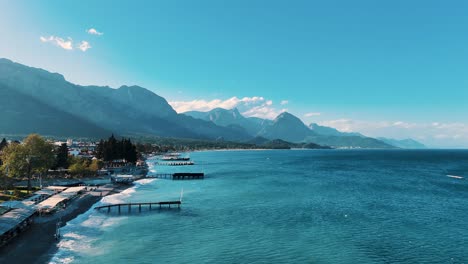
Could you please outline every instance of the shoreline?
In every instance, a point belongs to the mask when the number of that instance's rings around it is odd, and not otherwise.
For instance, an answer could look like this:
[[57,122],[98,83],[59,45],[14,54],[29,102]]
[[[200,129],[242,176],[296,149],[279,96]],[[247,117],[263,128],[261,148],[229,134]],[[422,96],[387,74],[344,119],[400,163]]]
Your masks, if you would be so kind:
[[68,205],[66,209],[58,211],[49,216],[35,216],[33,222],[29,228],[20,234],[6,245],[0,248],[0,263],[49,263],[58,250],[58,241],[54,237],[57,222],[61,219],[62,224],[61,227],[65,226],[68,222],[76,218],[80,215],[86,212],[104,197],[108,195],[119,193],[128,188],[134,185],[124,186],[118,186],[114,185],[112,190],[105,195],[101,196],[94,193],[88,192],[77,197]]

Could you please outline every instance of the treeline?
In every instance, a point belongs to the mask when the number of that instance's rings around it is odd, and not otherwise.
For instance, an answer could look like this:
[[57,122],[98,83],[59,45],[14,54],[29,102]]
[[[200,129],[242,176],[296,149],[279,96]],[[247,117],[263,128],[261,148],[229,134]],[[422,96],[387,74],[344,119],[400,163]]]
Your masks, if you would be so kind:
[[[34,177],[39,176],[45,177],[53,175],[60,176],[67,174],[75,176],[94,176],[103,165],[101,160],[82,157],[74,157],[68,153],[68,147],[65,143],[57,147],[39,135],[35,134],[31,134],[22,141],[24,142],[15,141],[8,143],[5,138],[0,141],[0,187],[5,188],[12,185],[13,181],[26,178],[28,182],[28,190],[31,190],[31,181]],[[57,171],[51,173],[49,169]],[[68,169],[63,171],[60,169]]]
[[138,154],[136,148],[136,146],[132,143],[130,139],[122,138],[121,140],[117,140],[113,135],[107,140],[102,140],[98,144],[96,148],[96,156],[97,158],[107,162],[117,160],[124,160],[131,163],[135,163],[138,158]]
[[141,153],[152,153],[150,152],[162,153],[174,151],[179,151],[183,152],[192,151],[203,150],[234,149],[258,149],[259,147],[254,144],[236,142],[220,140],[205,140],[195,139],[173,138],[167,138],[152,136],[134,136],[131,138],[139,143],[136,144],[137,150]]
[[[27,185],[28,193],[31,188],[31,180],[34,174],[45,174],[55,163],[54,146],[45,140],[40,136],[36,134],[30,134],[21,144],[18,142],[13,142],[10,144],[2,144],[2,146],[0,158],[2,162],[2,165],[0,169],[0,175],[2,179],[2,184],[8,184],[10,178],[21,179],[26,176],[27,178]],[[2,140],[2,142],[6,142],[6,140]]]
[[63,143],[55,150],[56,154],[56,161],[55,165],[52,169],[67,169],[70,174],[75,176],[79,175],[84,176],[91,175],[95,175],[97,171],[103,167],[102,161],[96,159],[92,159],[81,157],[77,157],[68,154],[69,149],[66,143]]

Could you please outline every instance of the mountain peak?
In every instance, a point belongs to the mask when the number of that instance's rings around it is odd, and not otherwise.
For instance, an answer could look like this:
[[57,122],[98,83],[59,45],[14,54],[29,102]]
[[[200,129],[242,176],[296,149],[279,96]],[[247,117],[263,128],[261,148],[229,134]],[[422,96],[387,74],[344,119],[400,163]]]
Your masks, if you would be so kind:
[[274,122],[280,122],[285,121],[297,123],[299,124],[299,123],[305,126],[303,122],[297,117],[292,114],[291,114],[288,112],[283,112],[275,118]]
[[315,134],[297,117],[287,112],[284,112],[279,115],[275,119],[272,124],[266,127],[259,132],[259,135],[269,139],[273,139],[278,138],[292,142],[299,142],[305,139],[307,137]]
[[5,77],[13,79],[16,78],[20,78],[26,75],[31,76],[38,76],[45,80],[50,80],[54,81],[57,80],[61,81],[65,81],[64,76],[58,73],[49,72],[49,71],[39,68],[32,67],[21,64],[10,60],[5,58],[0,58],[0,65],[2,73]]
[[405,139],[401,139],[401,140],[389,138],[380,137],[376,139],[383,141],[388,144],[399,148],[408,149],[423,149],[427,148],[425,145],[413,139],[409,138]]
[[5,58],[0,58],[0,63],[12,63],[14,62],[10,60]]
[[231,111],[232,113],[237,115],[240,116],[241,114],[238,109],[239,108],[235,107],[231,109]]

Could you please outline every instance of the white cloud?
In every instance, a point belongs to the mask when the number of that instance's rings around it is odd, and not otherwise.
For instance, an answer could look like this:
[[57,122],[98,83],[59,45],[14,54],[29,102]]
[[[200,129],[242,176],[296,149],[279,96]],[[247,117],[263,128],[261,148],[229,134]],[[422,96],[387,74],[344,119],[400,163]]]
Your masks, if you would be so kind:
[[103,33],[98,31],[94,28],[91,28],[86,31],[88,34],[101,36],[101,35],[105,34]]
[[273,119],[282,112],[287,110],[283,109],[279,110],[274,107],[272,100],[267,100],[263,97],[256,96],[252,97],[246,97],[242,98],[234,97],[224,100],[218,99],[214,99],[210,101],[206,100],[178,101],[169,102],[170,105],[179,113],[190,111],[208,111],[218,107],[221,108],[228,109],[237,108],[244,116],[251,117],[257,117],[264,118]]
[[73,42],[71,38],[69,36],[66,40],[62,38],[54,36],[45,37],[41,36],[40,39],[41,42],[46,43],[50,43],[66,50],[73,50]]
[[89,43],[90,42],[85,41],[81,41],[81,43],[76,47],[79,49],[84,52],[85,52],[92,47],[91,46]]
[[264,106],[260,106],[254,107],[242,113],[244,116],[249,117],[257,117],[267,119],[273,119],[277,117],[280,114],[287,111],[287,109],[276,110],[275,108],[263,105]]
[[311,112],[309,113],[304,114],[304,117],[310,117],[319,116],[322,114],[318,112]]
[[285,105],[289,103],[289,101],[287,100],[283,100],[279,103],[282,105]]
[[451,123],[434,122],[422,123],[398,121],[372,121],[343,119],[338,119],[319,122],[320,125],[333,127],[343,132],[359,132],[365,135],[373,137],[386,137],[399,139],[410,138],[417,139],[430,146],[441,147],[468,147],[468,123],[461,123],[457,122]]

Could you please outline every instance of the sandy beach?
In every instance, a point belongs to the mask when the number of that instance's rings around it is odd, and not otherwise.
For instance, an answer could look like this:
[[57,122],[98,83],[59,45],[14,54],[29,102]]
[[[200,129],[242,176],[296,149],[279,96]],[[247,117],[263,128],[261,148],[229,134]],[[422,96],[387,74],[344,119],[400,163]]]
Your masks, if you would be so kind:
[[100,192],[86,193],[74,199],[66,208],[48,216],[36,216],[33,223],[30,227],[15,238],[8,244],[0,249],[0,263],[48,263],[57,250],[57,241],[54,237],[56,225],[61,217],[62,227],[69,221],[84,213],[104,196],[122,191],[131,186],[119,186],[110,191],[102,192],[102,197]]

